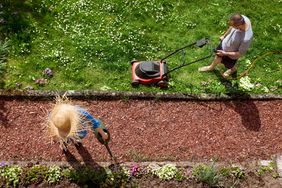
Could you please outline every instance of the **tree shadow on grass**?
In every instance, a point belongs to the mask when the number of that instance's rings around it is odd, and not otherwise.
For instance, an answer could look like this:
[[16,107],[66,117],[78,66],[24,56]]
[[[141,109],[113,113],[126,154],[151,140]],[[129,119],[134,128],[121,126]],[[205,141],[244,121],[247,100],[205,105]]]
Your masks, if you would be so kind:
[[78,159],[77,161],[76,157],[68,150],[68,151],[64,153],[69,164],[73,167],[73,171],[71,171],[70,175],[72,180],[82,187],[88,186],[91,187],[100,187],[99,185],[106,180],[107,176],[107,174],[104,168],[97,163],[92,159],[91,155],[85,147],[81,144],[82,145],[76,146],[76,148],[81,156],[84,163],[83,165]]
[[4,113],[8,110],[7,109],[5,106],[5,100],[1,99],[0,100],[0,126],[4,126],[6,129],[9,125],[9,122],[6,114]]
[[[220,82],[224,85],[226,90],[226,94],[232,97],[240,96],[245,100],[241,100],[235,99],[230,102],[224,103],[231,107],[241,116],[241,120],[244,127],[252,131],[259,131],[261,126],[261,122],[260,118],[259,111],[251,98],[249,94],[239,89],[238,83],[232,84],[231,80],[224,79],[218,70],[217,71],[216,69],[215,74]],[[233,79],[237,77],[237,72],[232,75]]]

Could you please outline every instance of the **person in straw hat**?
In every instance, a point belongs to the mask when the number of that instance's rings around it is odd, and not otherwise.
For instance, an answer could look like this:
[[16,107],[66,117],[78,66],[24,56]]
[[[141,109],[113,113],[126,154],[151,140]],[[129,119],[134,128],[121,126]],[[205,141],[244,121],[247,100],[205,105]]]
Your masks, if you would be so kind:
[[102,127],[102,123],[100,120],[96,119],[89,113],[84,109],[79,106],[71,104],[71,102],[65,97],[61,98],[57,96],[56,103],[49,115],[47,124],[48,128],[48,132],[53,139],[54,140],[59,142],[60,146],[64,152],[68,151],[67,146],[69,143],[73,143],[78,146],[81,145],[81,141],[87,134],[87,129],[89,125],[93,132],[97,131],[105,142],[108,138],[108,134],[103,131]]

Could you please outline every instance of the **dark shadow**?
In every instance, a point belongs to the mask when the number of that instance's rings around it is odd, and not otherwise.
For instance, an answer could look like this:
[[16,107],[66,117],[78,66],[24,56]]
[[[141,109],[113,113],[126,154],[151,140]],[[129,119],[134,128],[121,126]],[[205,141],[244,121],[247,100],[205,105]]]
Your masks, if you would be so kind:
[[[95,165],[92,167],[96,168],[94,167],[98,167],[100,166],[92,159],[91,155],[85,147],[81,144],[79,145],[75,145],[75,146],[77,150],[81,156],[85,164],[86,165],[90,165],[88,166]],[[98,166],[96,166],[97,164]]]
[[83,160],[84,164],[81,164],[81,161],[77,160],[76,158],[69,150],[65,152],[64,153],[69,164],[73,167],[73,171],[71,171],[70,175],[72,180],[80,186],[83,187],[87,186],[90,187],[100,187],[101,183],[105,182],[106,178],[107,178],[107,174],[104,168],[94,161],[91,156],[87,149],[81,144],[82,145],[76,146],[76,147]]
[[[78,184],[84,187],[87,185],[90,187],[100,187],[100,183],[105,183],[107,176],[105,169],[98,164],[92,159],[91,155],[85,147],[84,148],[82,144],[80,145],[75,145],[75,146],[82,158],[85,164],[86,165],[81,165],[74,155],[72,155],[69,151],[65,153],[68,163],[82,176],[78,176]],[[112,171],[113,175],[113,183],[107,186],[110,187],[124,187],[124,182],[127,178],[127,176],[124,171],[122,165],[114,163],[107,167]]]
[[6,129],[9,125],[9,122],[7,118],[7,115],[4,113],[7,112],[7,108],[5,106],[5,100],[1,99],[0,100],[0,125],[5,127]]
[[[243,126],[252,131],[259,131],[261,126],[261,122],[259,112],[256,106],[251,98],[249,94],[239,89],[238,84],[238,83],[234,84],[229,80],[223,78],[219,71],[217,70],[215,71],[214,71],[220,82],[224,85],[226,90],[226,94],[232,97],[236,98],[240,96],[241,100],[236,99],[226,103],[228,105],[232,107],[241,117],[242,122]],[[237,77],[237,72],[236,72],[232,75],[233,79]]]
[[1,40],[5,39],[8,35],[9,34],[19,33],[19,37],[24,40],[22,41],[28,42],[31,38],[27,35],[31,35],[29,34],[25,34],[23,31],[28,28],[32,29],[31,21],[30,16],[38,21],[39,21],[43,20],[44,16],[45,16],[46,12],[50,12],[47,7],[42,7],[41,1],[39,0],[33,0],[32,2],[27,0],[5,0],[0,2],[0,40]]
[[[251,98],[249,94],[239,89],[238,83],[232,84],[231,80],[224,79],[218,70],[215,70],[214,72],[220,82],[224,85],[226,90],[226,94],[230,96],[232,100],[233,97],[235,99],[224,103],[227,105],[233,108],[241,117],[242,122],[243,126],[252,131],[259,131],[261,126],[261,122],[258,109]],[[196,100],[198,100],[198,98],[193,95],[193,85],[189,83],[185,83],[179,80],[178,79],[177,83],[182,85],[185,86],[190,89],[191,95],[187,94],[185,94]],[[213,108],[206,104],[206,102],[201,102],[200,100],[199,104],[212,109],[220,113],[222,111],[222,107],[221,106],[217,109]],[[237,72],[236,72],[232,75],[233,79],[237,77]]]

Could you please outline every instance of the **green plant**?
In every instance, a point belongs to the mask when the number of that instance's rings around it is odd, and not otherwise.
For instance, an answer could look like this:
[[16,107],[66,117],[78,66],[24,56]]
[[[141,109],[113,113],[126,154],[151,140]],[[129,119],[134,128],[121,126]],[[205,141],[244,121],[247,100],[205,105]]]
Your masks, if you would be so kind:
[[124,164],[120,164],[118,165],[114,165],[111,170],[112,170],[112,171],[114,178],[114,184],[117,185],[122,186],[128,182],[130,175],[130,171]]
[[241,179],[245,178],[245,172],[239,167],[232,167],[231,170],[232,175],[237,179]]
[[105,168],[106,174],[106,178],[104,182],[102,182],[102,187],[105,187],[114,186],[114,182],[115,178],[113,173],[112,170],[108,169],[110,168]]
[[22,171],[21,167],[17,165],[12,165],[8,166],[5,166],[0,168],[1,172],[0,170],[0,176],[2,176],[3,177],[7,187],[10,185],[14,187],[16,187],[19,183],[20,179],[20,175]]
[[220,173],[222,177],[227,177],[227,178],[232,176],[232,171],[230,167],[224,167],[220,169],[219,172]]
[[270,168],[272,167],[262,165],[262,167],[261,165],[257,171],[257,175],[261,176],[268,172],[270,173],[273,172],[273,168]]
[[59,181],[61,178],[61,168],[58,166],[54,166],[56,165],[48,167],[48,170],[45,175],[45,179],[49,184],[53,184],[59,182]]
[[220,168],[219,173],[222,178],[221,177],[221,182],[225,185],[232,188],[235,188],[242,178],[243,180],[245,176],[245,175],[244,171],[239,167],[235,166],[236,167],[226,167]]
[[62,170],[62,176],[72,182],[79,182],[80,178],[82,175],[81,176],[80,171],[72,168],[66,168]]
[[271,173],[274,178],[276,178],[280,175],[275,171],[275,163],[272,161],[270,162],[266,165],[260,165],[257,171],[256,172],[257,175],[260,176],[264,175],[266,173]]
[[103,168],[94,168],[87,166],[81,166],[78,168],[67,168],[62,170],[61,175],[65,178],[72,182],[84,185],[87,185],[92,186],[101,184],[107,180],[108,173],[111,174]]
[[192,175],[197,181],[205,183],[209,185],[210,186],[217,186],[219,182],[220,176],[221,176],[217,171],[214,165],[214,164],[209,165],[203,164],[201,164],[193,168],[192,173]]
[[184,168],[180,168],[180,170],[179,168],[175,175],[175,178],[176,180],[181,182],[181,180],[182,182],[185,177],[184,174]]
[[244,77],[242,77],[239,81],[239,87],[240,87],[245,90],[248,91],[252,90],[254,88],[254,84],[251,83],[250,78],[251,77],[246,76]]
[[1,41],[0,39],[0,64],[3,63],[5,63],[3,62],[7,59],[8,49],[8,43],[10,43],[6,40],[7,41]]
[[7,39],[6,41],[1,41],[0,39],[0,88],[3,88],[4,86],[4,81],[3,77],[6,67],[6,61],[8,53],[8,43]]
[[25,174],[23,179],[25,183],[26,184],[39,183],[44,180],[45,177],[48,170],[48,168],[44,165],[33,165],[32,167],[28,168],[26,173]]
[[179,179],[180,178],[179,173],[178,175],[179,171],[177,168],[174,164],[167,164],[159,168],[152,171],[152,173],[156,175],[158,177],[163,180],[170,180],[176,177],[177,174]]

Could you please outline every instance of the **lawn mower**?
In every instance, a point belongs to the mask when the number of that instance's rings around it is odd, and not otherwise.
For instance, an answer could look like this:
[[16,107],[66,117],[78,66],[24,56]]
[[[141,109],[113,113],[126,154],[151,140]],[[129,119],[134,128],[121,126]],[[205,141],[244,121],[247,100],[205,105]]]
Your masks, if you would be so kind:
[[[167,88],[168,86],[169,77],[169,73],[185,66],[201,61],[210,57],[214,54],[210,53],[212,54],[206,56],[187,63],[185,61],[185,49],[191,47],[196,46],[200,48],[210,43],[208,39],[206,37],[195,42],[178,49],[173,52],[160,60],[161,61],[141,61],[135,60],[135,59],[131,61],[132,71],[132,80],[131,84],[134,88],[140,84],[147,85],[156,85],[161,88]],[[183,61],[181,65],[170,70],[169,71],[168,66],[165,60],[170,57],[182,51],[182,61]]]

